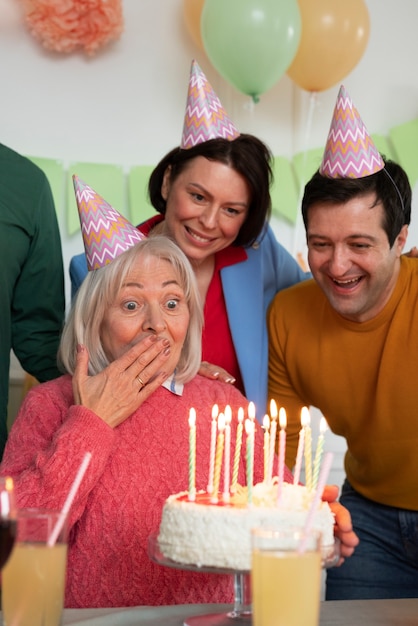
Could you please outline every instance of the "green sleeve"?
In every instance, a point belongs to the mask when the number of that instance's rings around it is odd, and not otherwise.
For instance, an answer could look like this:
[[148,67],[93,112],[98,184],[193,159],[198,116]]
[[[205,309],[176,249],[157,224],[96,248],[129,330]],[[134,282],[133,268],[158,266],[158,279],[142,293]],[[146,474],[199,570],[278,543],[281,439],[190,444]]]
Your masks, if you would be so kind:
[[37,189],[37,197],[32,197],[33,213],[32,231],[26,257],[15,285],[12,304],[12,347],[24,370],[36,377],[41,382],[56,377],[60,374],[56,362],[56,356],[65,313],[64,276],[61,242],[57,218],[51,190],[48,181],[42,172],[43,182]]

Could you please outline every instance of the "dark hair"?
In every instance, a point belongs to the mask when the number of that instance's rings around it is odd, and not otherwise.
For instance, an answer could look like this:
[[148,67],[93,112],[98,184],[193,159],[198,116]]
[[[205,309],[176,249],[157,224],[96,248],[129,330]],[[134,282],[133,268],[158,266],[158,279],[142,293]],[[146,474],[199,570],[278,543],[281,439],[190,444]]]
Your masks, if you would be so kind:
[[381,202],[383,207],[385,216],[382,226],[386,233],[391,248],[403,225],[409,225],[411,217],[411,207],[412,193],[410,184],[406,173],[400,165],[383,157],[385,167],[377,173],[361,178],[332,178],[324,177],[317,171],[305,187],[302,203],[302,215],[306,230],[308,226],[308,212],[310,207],[317,203],[345,203],[356,197],[374,192],[376,196],[374,207]]
[[178,147],[172,150],[160,161],[151,174],[148,185],[148,194],[152,204],[158,212],[164,214],[166,210],[166,202],[161,194],[164,174],[169,166],[171,183],[177,178],[191,160],[200,156],[212,161],[218,161],[229,166],[244,177],[249,187],[250,195],[250,204],[247,217],[234,241],[234,245],[249,246],[255,241],[262,231],[271,214],[271,207],[270,186],[273,180],[272,157],[270,150],[264,143],[254,136],[246,134],[242,134],[232,141],[222,138],[215,138],[199,144],[189,149],[182,149]]

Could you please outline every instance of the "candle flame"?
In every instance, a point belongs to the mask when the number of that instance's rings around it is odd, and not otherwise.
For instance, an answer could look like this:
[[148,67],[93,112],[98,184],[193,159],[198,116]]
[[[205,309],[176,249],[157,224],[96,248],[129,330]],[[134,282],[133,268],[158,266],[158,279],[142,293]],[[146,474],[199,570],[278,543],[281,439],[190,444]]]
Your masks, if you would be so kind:
[[254,421],[256,412],[255,407],[255,405],[251,400],[248,406],[248,417],[253,421]]
[[320,431],[321,433],[325,433],[328,428],[328,425],[326,420],[325,417],[321,417],[320,424]]
[[277,419],[278,412],[277,411],[277,405],[274,399],[271,399],[270,404],[270,414],[272,419]]
[[225,419],[225,415],[222,413],[220,413],[218,417],[218,431],[223,432],[225,428],[225,424],[226,420]]
[[217,404],[214,404],[212,408],[212,419],[216,419],[217,418],[219,413],[219,409]]
[[189,425],[190,427],[194,427],[196,423],[196,412],[194,408],[192,406],[189,411],[189,420],[188,418]]
[[282,429],[286,428],[287,422],[287,418],[285,409],[282,406],[279,411],[279,422],[280,426]]
[[239,407],[238,412],[238,419],[239,423],[243,423],[244,419],[244,409],[241,407]]
[[310,424],[310,414],[308,409],[306,406],[301,408],[301,423],[303,427],[311,425]]
[[267,431],[269,430],[270,424],[270,420],[268,415],[266,414],[263,419],[263,428]]
[[225,416],[225,421],[228,426],[231,423],[232,419],[232,410],[230,406],[231,405],[226,405],[224,414]]

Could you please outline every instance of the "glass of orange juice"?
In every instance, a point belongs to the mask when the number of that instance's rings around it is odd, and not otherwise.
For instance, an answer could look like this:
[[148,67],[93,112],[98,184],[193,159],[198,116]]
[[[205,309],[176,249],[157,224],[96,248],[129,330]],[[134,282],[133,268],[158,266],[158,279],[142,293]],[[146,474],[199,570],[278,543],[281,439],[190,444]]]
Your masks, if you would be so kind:
[[311,531],[305,534],[302,528],[279,529],[275,528],[257,528],[252,531],[252,565],[251,576],[252,594],[253,626],[319,626],[319,617],[321,578],[321,532]]
[[22,509],[17,512],[17,538],[10,557],[2,571],[2,610],[4,626],[60,626],[63,612],[67,553],[67,526],[65,522],[53,545],[48,545],[48,541],[59,519],[60,512],[42,509]]

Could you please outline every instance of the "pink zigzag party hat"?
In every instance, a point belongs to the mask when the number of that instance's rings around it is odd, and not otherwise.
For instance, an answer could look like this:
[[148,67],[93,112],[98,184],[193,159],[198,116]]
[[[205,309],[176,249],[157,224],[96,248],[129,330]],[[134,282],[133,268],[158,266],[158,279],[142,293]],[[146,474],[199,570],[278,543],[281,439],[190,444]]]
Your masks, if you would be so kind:
[[221,137],[230,140],[237,138],[240,134],[226,113],[218,97],[197,62],[194,59],[192,62],[189,81],[187,102],[180,148],[187,149],[211,139]]
[[384,169],[384,162],[367,131],[365,126],[361,119],[359,114],[345,88],[341,86],[338,95],[329,132],[323,157],[319,172],[324,176],[330,178],[363,178]]
[[74,174],[73,180],[87,262],[88,271],[100,268],[108,264],[121,254],[146,237],[90,187]]

